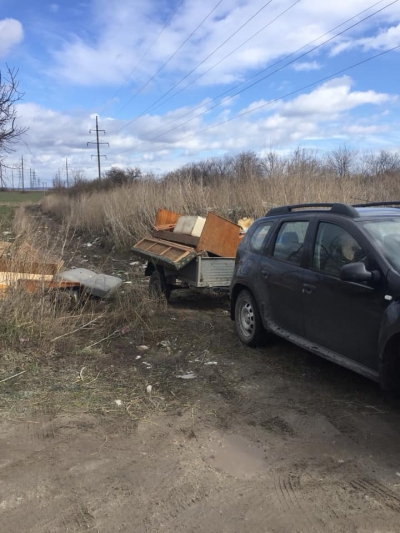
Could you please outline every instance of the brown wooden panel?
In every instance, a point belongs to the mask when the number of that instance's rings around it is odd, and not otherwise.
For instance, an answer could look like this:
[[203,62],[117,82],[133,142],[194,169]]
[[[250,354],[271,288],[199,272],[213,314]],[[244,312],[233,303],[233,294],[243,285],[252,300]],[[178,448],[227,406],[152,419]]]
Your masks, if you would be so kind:
[[81,284],[77,282],[72,282],[60,280],[54,281],[31,279],[18,279],[17,282],[18,286],[30,293],[34,293],[39,292],[43,290],[49,290],[54,289],[58,290],[67,289],[79,289],[81,286]]
[[170,261],[176,262],[180,261],[190,254],[193,255],[194,251],[192,247],[184,246],[180,244],[164,240],[147,237],[138,242],[133,248],[137,250],[141,250],[146,253],[153,255],[155,260],[158,256],[161,259],[166,259]]
[[205,251],[223,257],[235,257],[240,237],[240,226],[228,220],[213,213],[208,213],[204,227],[198,244],[196,248],[197,252]]
[[197,246],[199,241],[199,237],[195,237],[193,236],[180,233],[176,233],[168,231],[158,231],[156,230],[152,232],[153,237],[173,242],[195,247]]
[[160,229],[158,228],[164,226],[169,226],[173,227],[177,221],[180,215],[177,213],[163,208],[159,208],[157,212],[155,225],[156,229]]
[[28,273],[36,274],[55,275],[59,270],[59,265],[50,263],[40,263],[36,262],[24,261],[17,260],[0,257],[0,272]]

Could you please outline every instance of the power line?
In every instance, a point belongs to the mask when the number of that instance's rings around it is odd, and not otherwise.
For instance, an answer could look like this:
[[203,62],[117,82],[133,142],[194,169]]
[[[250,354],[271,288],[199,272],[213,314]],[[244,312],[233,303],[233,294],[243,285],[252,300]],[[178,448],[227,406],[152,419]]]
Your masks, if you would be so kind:
[[139,95],[148,85],[164,68],[183,47],[212,14],[216,10],[223,0],[219,0],[217,4],[214,7],[207,15],[189,35],[177,49],[173,53],[162,65],[150,78],[128,101],[119,111],[121,111]]
[[[392,2],[350,26],[302,54],[246,87],[229,96],[222,101],[193,116],[193,117],[162,133],[151,139],[143,142],[137,146],[152,142],[173,131],[216,108],[238,95],[244,92],[278,72],[314,51],[346,32],[399,1],[400,0],[393,0]],[[212,101],[214,101],[258,76],[264,72],[300,51],[316,41],[359,16],[359,15],[381,3],[385,0],[380,1],[342,23],[323,35],[303,46],[299,49],[247,79],[226,91],[216,96]],[[171,124],[203,107],[201,105],[168,124]],[[126,150],[124,153],[130,150]]]
[[120,87],[116,91],[111,98],[112,101],[132,77],[134,73],[142,62],[161,36],[164,31],[169,25],[176,14],[184,2],[186,0],[181,0],[177,7],[173,12],[156,37],[152,42],[145,52],[141,57]]
[[[172,95],[168,98],[162,101],[159,105],[155,105],[171,91],[169,91],[162,96],[141,114],[138,118],[151,109],[157,108],[164,104],[186,89],[208,73],[232,55],[243,46],[258,35],[296,5],[301,1],[297,0],[295,2],[283,11],[249,38],[242,43],[236,48],[216,63],[210,67],[201,74],[178,91],[177,91]],[[178,82],[171,90],[179,85],[181,82]],[[198,68],[197,66],[191,73]],[[183,81],[187,76],[181,80]],[[383,0],[379,0],[382,2]]]
[[177,140],[176,142],[182,141],[209,130],[232,121],[259,110],[267,106],[277,102],[314,86],[359,66],[395,50],[400,49],[400,45],[391,48],[347,67],[304,86],[291,92],[246,111],[242,112],[235,116],[210,126],[201,130],[199,130],[187,136]]
[[[161,96],[151,105],[143,111],[140,115],[123,127],[125,127],[133,122],[142,116],[148,111],[153,108],[156,104],[166,96],[174,89],[178,86],[193,73],[211,57],[228,42],[240,31],[256,17],[263,10],[270,4],[271,4],[273,0],[270,0],[259,9],[244,23],[233,33],[208,55],[194,68],[190,71],[167,91]],[[264,29],[273,22],[271,22],[265,26],[264,25]],[[301,0],[298,0],[294,3],[297,3]],[[224,58],[230,56],[233,52]]]

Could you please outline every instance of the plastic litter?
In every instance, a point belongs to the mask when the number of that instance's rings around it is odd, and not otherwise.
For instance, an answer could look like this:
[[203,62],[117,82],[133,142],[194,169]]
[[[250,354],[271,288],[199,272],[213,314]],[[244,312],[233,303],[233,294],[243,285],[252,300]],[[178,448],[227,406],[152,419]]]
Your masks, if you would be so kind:
[[176,377],[180,379],[191,380],[191,379],[195,379],[197,376],[194,372],[190,372],[182,375],[177,375]]

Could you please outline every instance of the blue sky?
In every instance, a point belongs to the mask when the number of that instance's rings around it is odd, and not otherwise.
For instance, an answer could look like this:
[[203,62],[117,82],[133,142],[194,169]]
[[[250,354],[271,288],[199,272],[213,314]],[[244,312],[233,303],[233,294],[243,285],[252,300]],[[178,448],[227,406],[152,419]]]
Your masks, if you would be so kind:
[[58,2],[15,0],[0,0],[0,69],[3,73],[6,65],[19,69],[18,79],[25,98],[18,104],[19,124],[30,128],[24,140],[8,158],[8,165],[17,165],[21,156],[43,181],[50,183],[67,158],[71,169],[84,170],[89,178],[96,177],[97,168],[93,149],[86,146],[98,114],[99,127],[106,130],[103,169],[112,165],[137,166],[157,174],[203,158],[252,150],[261,156],[270,150],[284,152],[299,146],[325,151],[344,143],[358,150],[398,149],[400,139],[399,48],[343,73],[339,71],[394,47],[400,45],[400,1],[337,0],[330,2],[311,0],[133,0],[71,0]]

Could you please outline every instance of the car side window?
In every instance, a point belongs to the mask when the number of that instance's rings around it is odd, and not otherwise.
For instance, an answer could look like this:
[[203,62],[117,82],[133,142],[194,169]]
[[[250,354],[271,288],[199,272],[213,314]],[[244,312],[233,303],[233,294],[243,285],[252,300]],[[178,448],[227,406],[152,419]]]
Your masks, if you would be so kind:
[[250,239],[250,246],[252,250],[257,252],[262,251],[263,245],[270,230],[272,226],[272,221],[264,224],[260,224],[255,230]]
[[313,268],[339,278],[341,267],[347,264],[361,261],[366,263],[366,255],[361,247],[348,231],[334,224],[321,222],[318,227],[316,240],[313,257]]
[[305,237],[308,228],[309,222],[305,221],[297,221],[295,222],[287,222],[283,223],[278,233],[275,244],[273,255],[274,258],[281,260],[290,262],[299,266]]

